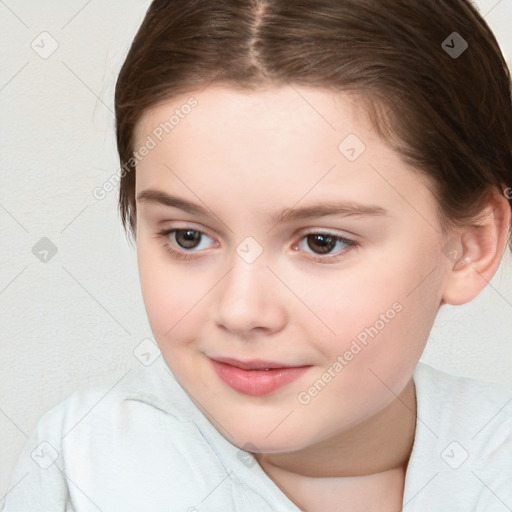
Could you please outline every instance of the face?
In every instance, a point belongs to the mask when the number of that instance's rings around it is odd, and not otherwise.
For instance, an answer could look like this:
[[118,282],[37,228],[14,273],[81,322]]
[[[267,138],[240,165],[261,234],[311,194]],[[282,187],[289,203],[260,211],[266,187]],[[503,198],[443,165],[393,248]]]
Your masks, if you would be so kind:
[[136,128],[136,148],[148,147],[136,168],[137,219],[136,230],[138,263],[143,296],[151,328],[167,365],[194,401],[228,440],[241,448],[250,443],[261,452],[272,453],[297,450],[324,441],[364,422],[388,405],[410,380],[441,302],[443,275],[449,261],[442,253],[440,231],[435,214],[436,203],[423,177],[409,167],[378,137],[354,97],[321,89],[285,86],[243,93],[217,84],[197,93],[179,96],[148,111]]

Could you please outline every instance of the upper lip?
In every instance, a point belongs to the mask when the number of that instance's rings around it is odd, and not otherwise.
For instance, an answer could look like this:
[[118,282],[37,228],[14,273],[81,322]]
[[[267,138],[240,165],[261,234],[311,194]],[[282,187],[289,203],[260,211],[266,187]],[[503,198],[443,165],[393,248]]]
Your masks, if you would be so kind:
[[233,358],[225,357],[210,357],[215,361],[227,364],[246,370],[269,369],[290,368],[300,367],[308,365],[293,365],[259,359],[255,359],[244,361],[238,360]]

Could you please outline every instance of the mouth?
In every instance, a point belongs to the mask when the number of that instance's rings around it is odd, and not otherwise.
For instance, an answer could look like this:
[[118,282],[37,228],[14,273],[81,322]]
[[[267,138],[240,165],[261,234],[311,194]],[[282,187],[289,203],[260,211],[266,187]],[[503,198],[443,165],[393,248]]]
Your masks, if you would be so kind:
[[241,393],[252,396],[257,396],[266,395],[296,380],[312,367],[311,365],[291,365],[278,362],[268,361],[258,359],[246,361],[242,361],[231,358],[219,358],[210,358],[214,369],[220,379],[231,388]]

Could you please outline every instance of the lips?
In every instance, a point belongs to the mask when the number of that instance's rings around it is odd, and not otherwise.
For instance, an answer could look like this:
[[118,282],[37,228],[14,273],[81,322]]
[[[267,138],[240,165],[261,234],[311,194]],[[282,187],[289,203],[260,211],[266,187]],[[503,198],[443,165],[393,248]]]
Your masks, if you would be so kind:
[[232,358],[218,358],[216,357],[212,359],[216,360],[215,361],[237,367],[244,370],[261,370],[272,369],[289,368],[293,368],[300,367],[300,365],[289,365],[276,362],[267,361],[258,359],[250,360],[245,362]]
[[234,390],[247,395],[255,396],[266,395],[292,382],[300,377],[311,367],[310,365],[296,366],[276,362],[257,359],[246,361],[242,361],[231,358],[211,358],[214,369],[221,380]]

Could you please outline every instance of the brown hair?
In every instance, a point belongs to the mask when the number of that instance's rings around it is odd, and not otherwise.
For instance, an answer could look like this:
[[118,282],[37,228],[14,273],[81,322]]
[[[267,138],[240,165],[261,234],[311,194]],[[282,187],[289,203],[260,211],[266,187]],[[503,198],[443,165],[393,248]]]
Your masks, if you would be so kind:
[[438,202],[438,216],[443,232],[454,227],[464,227],[476,219],[489,197],[497,188],[512,201],[512,176],[512,109],[509,71],[493,33],[473,5],[463,0],[153,0],[129,50],[116,84],[115,103],[117,145],[122,168],[119,201],[120,213],[125,230],[136,236],[134,134],[137,123],[148,109],[163,101],[214,82],[248,90],[271,85],[298,84],[354,93],[362,100],[378,134],[410,164],[427,176]]

